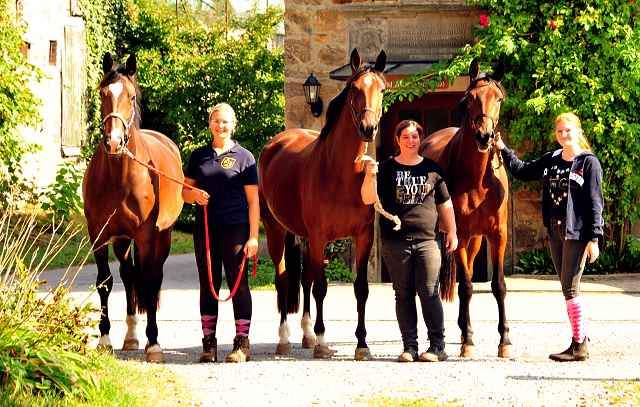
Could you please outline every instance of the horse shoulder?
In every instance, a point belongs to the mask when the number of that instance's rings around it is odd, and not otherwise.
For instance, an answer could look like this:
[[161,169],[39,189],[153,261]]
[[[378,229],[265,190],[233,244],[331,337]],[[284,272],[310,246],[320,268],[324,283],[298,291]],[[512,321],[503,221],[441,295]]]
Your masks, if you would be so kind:
[[449,144],[451,140],[455,135],[459,128],[449,127],[433,133],[426,138],[421,144],[419,150],[419,154],[425,157],[433,159],[442,164],[440,159],[445,149]]

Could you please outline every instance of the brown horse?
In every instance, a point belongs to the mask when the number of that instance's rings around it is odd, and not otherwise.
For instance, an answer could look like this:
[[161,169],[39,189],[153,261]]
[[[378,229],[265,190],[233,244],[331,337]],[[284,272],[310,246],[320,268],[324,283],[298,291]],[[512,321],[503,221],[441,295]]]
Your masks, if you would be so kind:
[[[299,257],[285,263],[285,243],[290,248],[291,233],[308,239],[307,265],[303,284],[304,300],[301,326],[304,332],[302,346],[306,348],[314,347],[314,357],[320,358],[332,356],[324,339],[323,302],[328,288],[324,270],[324,248],[328,242],[353,236],[356,245],[357,275],[354,284],[358,315],[356,360],[370,359],[371,355],[366,344],[365,307],[368,296],[367,266],[374,235],[374,211],[372,206],[364,205],[360,193],[364,175],[362,162],[356,159],[364,153],[367,142],[373,141],[378,130],[383,94],[386,84],[383,74],[386,63],[386,54],[381,50],[374,67],[362,62],[359,53],[354,48],[350,61],[352,74],[343,91],[330,102],[327,112],[327,122],[321,132],[302,129],[291,129],[279,134],[269,141],[261,153],[258,161],[261,217],[266,230],[269,253],[276,268],[276,285],[281,322],[279,330],[280,340],[276,350],[276,354],[288,354],[291,350],[287,313],[297,312],[299,297]],[[310,295],[312,284],[317,313],[314,332],[311,332]]]
[[[180,151],[171,140],[158,132],[140,129],[140,93],[135,80],[136,60],[134,55],[129,57],[124,67],[114,62],[110,54],[106,53],[103,59],[104,75],[99,85],[104,128],[103,139],[94,152],[83,179],[84,212],[87,219],[90,239],[95,249],[94,254],[98,269],[97,284],[103,313],[99,325],[101,335],[99,346],[111,348],[109,336],[108,297],[113,285],[113,279],[108,263],[108,243],[113,237],[113,250],[120,263],[120,274],[126,290],[128,331],[123,346],[124,350],[138,349],[139,344],[136,333],[137,318],[136,311],[147,314],[147,362],[165,360],[157,340],[158,332],[156,320],[164,264],[169,254],[173,226],[182,209],[181,186],[155,174],[126,156],[127,150],[140,160],[177,179],[183,179]],[[131,239],[135,242],[133,254],[130,250]]]
[[[459,105],[464,116],[460,128],[447,128],[432,134],[421,144],[420,154],[438,162],[444,171],[445,179],[454,206],[459,244],[454,254],[459,283],[458,292],[460,300],[458,324],[462,332],[461,357],[475,357],[476,350],[472,340],[473,331],[470,323],[469,306],[473,291],[471,280],[473,273],[472,265],[480,248],[482,236],[486,236],[490,245],[493,268],[492,291],[498,303],[500,339],[498,357],[512,357],[513,353],[505,311],[506,286],[503,271],[503,263],[507,237],[507,215],[508,185],[506,173],[494,144],[494,132],[498,121],[501,103],[506,94],[500,83],[504,76],[504,64],[500,62],[492,75],[479,71],[478,61],[474,59],[470,66],[471,83]],[[452,301],[455,279],[444,278],[440,280],[451,284],[442,287],[446,298]]]

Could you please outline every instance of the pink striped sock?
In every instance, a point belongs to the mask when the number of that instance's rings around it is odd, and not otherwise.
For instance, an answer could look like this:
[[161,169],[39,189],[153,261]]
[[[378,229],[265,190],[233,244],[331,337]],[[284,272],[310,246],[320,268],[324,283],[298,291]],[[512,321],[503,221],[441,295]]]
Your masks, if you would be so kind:
[[573,336],[576,342],[580,343],[584,342],[586,336],[585,325],[584,306],[581,295],[566,301],[566,306],[573,332]]
[[216,315],[201,315],[201,322],[204,336],[212,335],[215,336],[218,316]]
[[236,336],[248,337],[249,335],[250,326],[251,320],[249,319],[237,319],[235,320],[236,330]]

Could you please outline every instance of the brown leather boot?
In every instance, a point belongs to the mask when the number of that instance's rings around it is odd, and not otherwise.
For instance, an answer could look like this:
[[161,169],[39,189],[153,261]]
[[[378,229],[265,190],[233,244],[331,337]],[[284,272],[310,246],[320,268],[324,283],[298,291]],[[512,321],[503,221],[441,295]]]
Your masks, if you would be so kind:
[[231,353],[226,357],[226,362],[231,362],[235,363],[249,361],[250,359],[250,343],[248,337],[235,336],[233,343],[233,349]]
[[572,343],[570,347],[564,351],[556,354],[552,354],[548,357],[552,360],[561,362],[578,361],[586,361],[589,357],[589,353],[587,348],[587,344],[588,338],[587,338],[581,343],[576,342],[575,338],[572,338]]
[[200,357],[200,363],[212,363],[217,361],[217,338],[213,335],[207,335],[202,339],[203,347],[203,351]]

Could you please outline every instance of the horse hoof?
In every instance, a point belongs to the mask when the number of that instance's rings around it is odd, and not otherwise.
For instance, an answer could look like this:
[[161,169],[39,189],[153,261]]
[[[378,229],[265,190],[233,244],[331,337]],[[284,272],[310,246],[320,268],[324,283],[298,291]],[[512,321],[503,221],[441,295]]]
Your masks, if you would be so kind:
[[131,350],[135,350],[139,349],[139,340],[137,339],[125,339],[124,342],[122,349],[126,351]]
[[503,358],[515,358],[515,349],[513,345],[509,344],[510,345],[499,345],[498,353],[498,357]]
[[359,361],[371,361],[372,357],[369,348],[357,348],[355,352],[354,360]]
[[162,351],[154,351],[152,352],[147,352],[146,357],[146,361],[149,363],[164,363],[165,359],[164,355]]
[[320,359],[331,358],[331,353],[327,345],[319,345],[314,347],[314,353],[313,357],[317,359]]
[[275,354],[278,355],[286,355],[291,354],[292,349],[290,343],[287,343],[283,344],[279,343],[276,348]]
[[461,348],[460,357],[465,358],[473,358],[477,357],[477,351],[475,346],[471,345],[463,345]]
[[100,353],[113,353],[113,348],[111,344],[98,344],[96,348]]
[[307,338],[308,337],[303,337],[302,342],[302,348],[305,349],[309,349],[314,348],[315,344],[315,339]]

